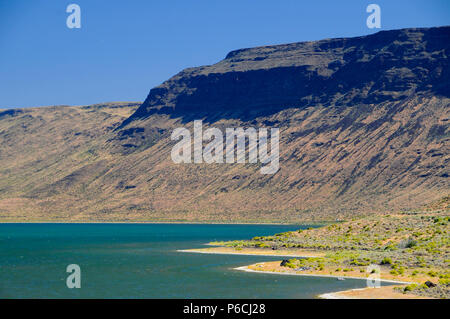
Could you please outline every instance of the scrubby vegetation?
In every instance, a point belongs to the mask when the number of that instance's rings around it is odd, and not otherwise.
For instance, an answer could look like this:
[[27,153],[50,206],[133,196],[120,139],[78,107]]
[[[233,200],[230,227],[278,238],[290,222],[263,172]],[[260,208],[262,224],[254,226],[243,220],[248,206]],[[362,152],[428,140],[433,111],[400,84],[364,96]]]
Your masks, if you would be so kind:
[[[382,278],[403,281],[416,282],[404,288],[402,292],[442,298],[448,298],[450,294],[449,282],[450,274],[449,266],[450,262],[450,240],[449,233],[450,218],[447,210],[430,212],[408,212],[391,215],[377,216],[319,227],[262,237],[256,237],[250,240],[244,240],[220,243],[225,246],[239,248],[257,248],[277,250],[288,249],[305,249],[324,252],[324,257],[295,259],[284,260],[281,266],[298,271],[309,270],[319,272],[326,272],[336,275],[344,275],[350,273],[367,273],[369,265],[377,265],[381,271]],[[375,268],[368,272],[377,272]],[[425,282],[429,283],[428,287]]]

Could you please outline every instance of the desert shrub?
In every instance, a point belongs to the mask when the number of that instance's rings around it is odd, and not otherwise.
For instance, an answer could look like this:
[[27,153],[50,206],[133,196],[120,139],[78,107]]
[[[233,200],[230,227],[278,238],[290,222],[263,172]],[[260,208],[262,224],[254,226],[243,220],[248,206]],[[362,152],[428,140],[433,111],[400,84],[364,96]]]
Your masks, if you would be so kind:
[[415,240],[411,238],[409,238],[407,242],[405,247],[407,248],[411,248],[417,245],[417,240]]
[[345,268],[344,270],[343,268],[343,272],[347,272],[355,270],[352,268]]
[[392,259],[388,257],[384,257],[382,261],[381,260],[380,265],[386,265],[391,264],[389,265],[393,264]]
[[405,292],[412,291],[416,289],[417,289],[418,285],[416,284],[411,284],[407,286],[405,286],[403,291]]
[[370,264],[371,263],[367,260],[363,260],[353,259],[350,263],[351,265],[362,266],[366,266]]
[[417,245],[417,241],[411,237],[410,237],[406,239],[401,241],[398,245],[398,248],[402,248],[400,249],[407,248],[411,248]]
[[270,246],[263,242],[258,242],[253,245],[257,248],[263,248],[270,247]]
[[286,263],[285,261],[283,266],[286,267],[292,268],[294,269],[298,267],[298,264],[299,260],[297,259],[289,259],[289,261],[288,259]]
[[438,276],[438,273],[435,271],[430,270],[427,274],[432,277],[434,277]]
[[443,285],[448,286],[450,285],[450,279],[448,278],[443,278],[439,279],[439,284]]
[[243,244],[241,243],[230,243],[229,246],[235,248],[242,248],[243,246]]

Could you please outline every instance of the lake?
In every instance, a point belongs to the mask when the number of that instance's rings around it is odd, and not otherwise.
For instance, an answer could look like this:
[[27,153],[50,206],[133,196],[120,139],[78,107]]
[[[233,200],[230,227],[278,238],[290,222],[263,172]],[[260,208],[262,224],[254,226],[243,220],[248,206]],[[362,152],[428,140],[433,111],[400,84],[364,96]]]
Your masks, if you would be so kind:
[[[365,280],[348,279],[342,282],[332,278],[293,276],[251,273],[235,270],[233,268],[263,261],[280,260],[279,257],[200,254],[177,252],[178,249],[201,248],[208,242],[218,240],[249,239],[255,236],[268,235],[302,228],[294,225],[224,225],[184,224],[15,224],[0,224],[0,298],[313,298],[322,293],[348,289],[365,287]],[[70,264],[78,264],[81,269],[81,289],[69,289],[66,285],[66,267]]]

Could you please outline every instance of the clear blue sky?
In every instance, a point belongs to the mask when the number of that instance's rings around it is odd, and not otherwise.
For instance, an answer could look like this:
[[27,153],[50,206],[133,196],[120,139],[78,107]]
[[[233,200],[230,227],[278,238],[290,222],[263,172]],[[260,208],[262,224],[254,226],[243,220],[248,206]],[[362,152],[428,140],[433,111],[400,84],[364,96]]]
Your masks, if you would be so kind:
[[[240,48],[327,38],[365,35],[378,31],[366,28],[366,6],[371,3],[379,4],[381,9],[382,30],[410,27],[424,27],[450,25],[450,0],[375,0],[369,1],[359,0],[331,1],[319,0],[306,1],[260,0],[174,0],[159,1],[155,0],[123,1],[77,0],[70,1],[58,0],[0,0],[0,108],[66,104],[79,105],[110,101],[143,101],[149,90],[184,68],[214,63],[224,58],[229,51]],[[77,3],[81,8],[82,29],[69,29],[66,25],[66,6],[71,3]]]

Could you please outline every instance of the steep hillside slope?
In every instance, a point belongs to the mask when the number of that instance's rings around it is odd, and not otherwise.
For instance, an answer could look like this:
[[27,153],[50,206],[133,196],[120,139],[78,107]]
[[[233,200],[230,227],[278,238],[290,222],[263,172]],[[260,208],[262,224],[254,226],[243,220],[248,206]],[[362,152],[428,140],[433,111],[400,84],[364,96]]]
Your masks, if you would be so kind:
[[75,203],[83,204],[88,202],[92,195],[83,188],[97,179],[99,175],[107,169],[110,158],[109,152],[103,150],[107,135],[140,105],[136,103],[108,103],[81,107],[59,106],[0,111],[0,220],[55,220],[72,217],[79,212],[71,209]]
[[[271,46],[234,51],[216,65],[186,69],[152,90],[143,104],[130,116],[137,105],[103,109],[99,107],[61,107],[0,112],[0,217],[4,220],[31,219],[98,220],[243,221],[290,222],[347,219],[353,216],[403,209],[414,209],[449,195],[449,170],[450,70],[449,63],[450,27],[385,31],[370,36]],[[274,175],[260,175],[260,164],[174,164],[169,156],[174,143],[169,136],[175,128],[182,126],[192,130],[194,119],[203,119],[205,127],[229,128],[238,127],[280,127],[280,170]],[[124,112],[111,114],[113,109]]]

